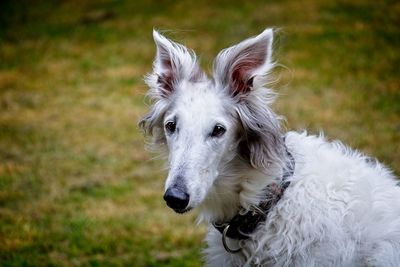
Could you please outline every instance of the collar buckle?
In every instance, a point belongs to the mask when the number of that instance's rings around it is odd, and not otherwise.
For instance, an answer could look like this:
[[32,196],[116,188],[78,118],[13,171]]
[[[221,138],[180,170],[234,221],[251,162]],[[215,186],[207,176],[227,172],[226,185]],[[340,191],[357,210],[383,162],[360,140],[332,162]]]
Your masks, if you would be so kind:
[[238,253],[243,249],[240,247],[236,249],[232,249],[228,246],[227,241],[227,233],[229,229],[230,225],[227,223],[222,233],[222,242],[224,247],[227,252],[234,254]]

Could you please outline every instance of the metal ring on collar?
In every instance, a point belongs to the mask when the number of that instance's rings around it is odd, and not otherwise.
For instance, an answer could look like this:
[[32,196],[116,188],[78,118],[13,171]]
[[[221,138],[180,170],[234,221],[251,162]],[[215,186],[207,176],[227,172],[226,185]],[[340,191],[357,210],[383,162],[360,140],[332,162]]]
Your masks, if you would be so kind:
[[224,247],[227,252],[234,254],[239,252],[243,249],[239,247],[238,249],[233,249],[229,248],[229,247],[226,240],[227,236],[226,235],[229,228],[229,223],[224,229],[223,233],[222,234],[222,242]]

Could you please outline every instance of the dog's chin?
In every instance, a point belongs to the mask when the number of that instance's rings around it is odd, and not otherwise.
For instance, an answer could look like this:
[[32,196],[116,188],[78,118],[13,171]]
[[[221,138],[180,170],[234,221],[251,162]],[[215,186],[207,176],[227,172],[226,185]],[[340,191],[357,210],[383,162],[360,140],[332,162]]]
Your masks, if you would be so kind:
[[188,207],[184,209],[173,209],[176,213],[181,214],[183,214],[190,211],[191,209],[192,211],[192,207]]

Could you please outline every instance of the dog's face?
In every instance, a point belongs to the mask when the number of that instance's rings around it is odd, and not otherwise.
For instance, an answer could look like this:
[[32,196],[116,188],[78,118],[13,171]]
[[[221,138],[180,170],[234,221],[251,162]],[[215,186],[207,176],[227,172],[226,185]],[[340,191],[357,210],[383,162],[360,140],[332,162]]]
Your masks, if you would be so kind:
[[265,156],[273,152],[267,145],[259,140],[263,136],[257,136],[257,131],[272,129],[277,126],[273,122],[267,121],[271,125],[255,120],[258,113],[266,114],[254,108],[251,104],[266,96],[262,96],[253,89],[258,87],[262,88],[263,78],[267,71],[272,68],[271,59],[272,30],[266,30],[258,36],[244,41],[220,52],[214,63],[213,79],[211,81],[198,66],[195,55],[185,47],[167,39],[155,31],[153,33],[157,49],[157,54],[154,63],[154,71],[148,76],[146,81],[150,88],[150,94],[155,101],[151,111],[141,122],[141,126],[153,135],[156,143],[166,145],[168,152],[169,173],[166,180],[164,198],[168,206],[179,213],[185,212],[199,205],[204,199],[218,177],[221,167],[238,155],[239,143],[245,145],[243,158],[248,158],[250,165],[266,165]]
[[178,85],[174,103],[165,114],[163,121],[165,137],[169,152],[169,173],[165,184],[166,192],[164,198],[169,206],[179,213],[185,212],[201,203],[218,175],[218,168],[222,158],[225,160],[235,154],[232,149],[237,148],[232,144],[236,141],[237,131],[235,121],[231,113],[225,107],[222,97],[211,88],[215,85],[208,81],[202,82],[189,82],[185,81]]

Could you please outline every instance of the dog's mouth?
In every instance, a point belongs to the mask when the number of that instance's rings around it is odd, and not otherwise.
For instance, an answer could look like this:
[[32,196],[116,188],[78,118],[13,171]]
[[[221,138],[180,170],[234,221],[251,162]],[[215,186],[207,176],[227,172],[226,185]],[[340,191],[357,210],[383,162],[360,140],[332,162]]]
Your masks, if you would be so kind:
[[192,211],[192,207],[186,207],[188,208],[180,209],[173,209],[175,212],[179,214],[183,214],[190,211],[191,209]]

